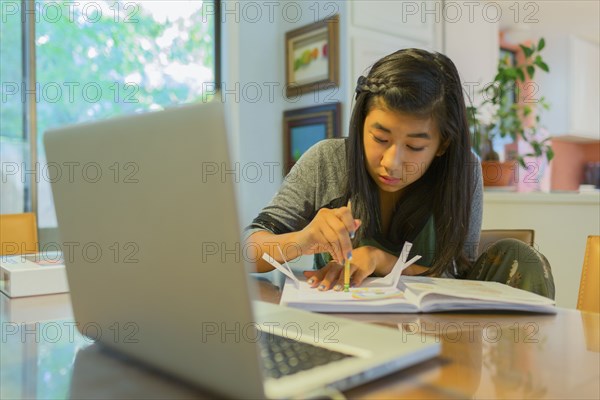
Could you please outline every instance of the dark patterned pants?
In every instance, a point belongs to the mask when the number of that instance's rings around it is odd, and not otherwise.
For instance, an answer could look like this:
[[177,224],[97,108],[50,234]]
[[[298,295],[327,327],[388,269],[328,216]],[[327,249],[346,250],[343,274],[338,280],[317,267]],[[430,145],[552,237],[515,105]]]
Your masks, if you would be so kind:
[[545,256],[529,245],[516,239],[503,239],[496,242],[483,252],[465,278],[475,280],[499,282],[553,299],[555,298],[555,289],[553,277],[549,263]]

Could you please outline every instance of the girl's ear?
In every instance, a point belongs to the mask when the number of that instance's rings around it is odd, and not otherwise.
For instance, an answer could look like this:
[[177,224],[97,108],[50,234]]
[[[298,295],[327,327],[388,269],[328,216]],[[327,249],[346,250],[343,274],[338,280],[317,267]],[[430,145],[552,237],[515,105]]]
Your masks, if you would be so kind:
[[447,140],[445,142],[441,143],[439,148],[437,152],[436,151],[436,156],[439,157],[443,155],[446,151],[451,141]]

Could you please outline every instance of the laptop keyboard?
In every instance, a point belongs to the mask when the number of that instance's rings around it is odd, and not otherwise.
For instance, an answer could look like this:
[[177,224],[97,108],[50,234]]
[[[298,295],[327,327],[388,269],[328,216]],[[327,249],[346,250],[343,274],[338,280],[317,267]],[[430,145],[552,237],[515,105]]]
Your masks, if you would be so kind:
[[261,331],[260,342],[261,354],[263,367],[269,377],[277,379],[285,376],[294,374],[300,371],[311,369],[315,367],[348,358],[353,356],[291,339]]

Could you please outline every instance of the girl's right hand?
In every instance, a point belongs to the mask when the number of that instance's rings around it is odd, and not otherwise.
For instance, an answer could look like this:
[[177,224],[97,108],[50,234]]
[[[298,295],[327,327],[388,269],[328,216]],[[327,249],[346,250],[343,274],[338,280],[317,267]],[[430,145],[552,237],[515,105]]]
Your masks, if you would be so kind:
[[325,252],[329,252],[335,261],[343,265],[345,259],[347,259],[352,250],[352,246],[351,239],[360,225],[360,220],[352,218],[350,207],[346,206],[335,209],[321,208],[313,219],[300,233],[300,244],[303,254],[313,254]]

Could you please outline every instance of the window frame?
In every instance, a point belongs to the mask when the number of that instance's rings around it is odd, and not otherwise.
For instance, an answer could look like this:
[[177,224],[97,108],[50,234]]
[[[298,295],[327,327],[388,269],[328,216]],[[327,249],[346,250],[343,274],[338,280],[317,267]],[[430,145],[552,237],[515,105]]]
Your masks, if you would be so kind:
[[[38,178],[37,174],[38,152],[37,143],[38,137],[36,92],[33,96],[26,96],[26,102],[23,108],[23,142],[28,143],[29,147],[26,158],[28,167],[32,174],[26,174],[26,180],[24,184],[24,212],[33,212],[38,217]],[[35,0],[21,0],[21,37],[22,73],[23,82],[27,82],[27,86],[37,91],[36,82],[36,29]],[[215,86],[217,90],[221,88],[221,0],[213,0],[215,11],[213,18],[215,19],[214,28],[215,63],[214,68]],[[42,249],[45,243],[59,243],[58,227],[40,228],[38,223],[38,236],[40,244],[39,248]]]

